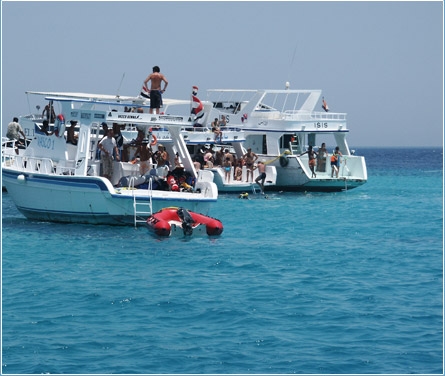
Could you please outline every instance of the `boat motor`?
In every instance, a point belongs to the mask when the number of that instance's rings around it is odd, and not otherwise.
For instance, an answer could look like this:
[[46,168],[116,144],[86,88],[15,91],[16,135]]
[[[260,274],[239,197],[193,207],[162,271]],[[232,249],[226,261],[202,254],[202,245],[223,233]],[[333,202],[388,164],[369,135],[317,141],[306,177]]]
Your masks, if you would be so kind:
[[192,235],[193,231],[192,225],[194,222],[193,218],[187,210],[183,208],[179,208],[177,211],[178,216],[181,220],[182,222],[182,226],[184,234],[184,235],[189,236],[187,235]]

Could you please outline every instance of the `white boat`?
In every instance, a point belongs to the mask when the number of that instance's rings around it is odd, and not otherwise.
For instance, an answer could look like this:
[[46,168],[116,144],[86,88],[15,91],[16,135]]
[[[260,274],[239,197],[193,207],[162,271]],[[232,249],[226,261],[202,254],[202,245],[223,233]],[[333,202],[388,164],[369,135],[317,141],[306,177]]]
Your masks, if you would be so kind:
[[[212,204],[216,202],[218,194],[217,188],[213,181],[213,174],[208,171],[196,172],[181,133],[181,128],[193,126],[188,116],[172,115],[157,115],[146,113],[130,113],[123,111],[125,105],[137,106],[147,111],[147,105],[137,98],[75,93],[28,92],[42,97],[55,105],[59,114],[63,114],[66,123],[74,119],[78,126],[78,142],[76,146],[66,143],[63,122],[55,123],[55,129],[59,130],[48,136],[39,132],[26,136],[33,140],[20,156],[15,154],[12,148],[2,149],[2,175],[3,185],[20,212],[30,219],[51,221],[96,224],[144,224],[149,215],[169,206],[178,206],[207,215]],[[136,181],[141,179],[138,164],[114,161],[113,182],[100,175],[100,162],[97,158],[97,147],[101,137],[99,130],[102,122],[113,123],[121,123],[130,122],[135,124],[147,134],[150,128],[167,128],[171,137],[164,144],[171,157],[178,153],[183,165],[183,171],[194,179],[195,183],[192,190],[183,191],[157,190],[153,186],[155,179],[164,179],[168,171],[165,167],[157,168],[154,164],[144,189],[136,189]],[[30,115],[19,118],[24,129],[36,129],[40,127],[38,116]],[[118,184],[122,177],[128,178],[129,187],[119,187]]]
[[[115,105],[119,99],[119,107],[128,108],[132,107],[147,106],[144,99],[132,97],[118,97],[107,95],[102,95],[79,93],[52,92],[52,93],[28,92],[28,103],[35,102],[37,111],[31,114],[20,118],[20,123],[28,139],[33,139],[41,134],[41,129],[44,118],[39,110],[43,107],[40,96],[45,95],[49,107],[58,108],[58,103],[57,99],[74,103],[81,103],[83,107],[99,103],[103,105]],[[203,100],[204,115],[200,120],[200,126],[193,126],[193,116],[191,115],[186,119],[191,121],[181,128],[180,132],[191,155],[196,153],[205,145],[216,144],[214,134],[211,129],[209,117],[215,104]],[[223,167],[204,168],[212,173],[219,192],[224,193],[259,192],[260,188],[255,182],[246,183],[247,177],[247,169],[243,166],[242,181],[232,179],[227,183]],[[123,113],[119,122],[125,124],[125,129],[121,130],[128,153],[128,160],[132,160],[137,147],[134,143],[138,133],[139,124],[133,121],[135,113]],[[241,146],[245,139],[244,133],[239,127],[226,126],[219,142],[238,155],[242,155],[246,152]],[[162,114],[174,115],[190,113],[191,100],[185,100],[163,99]],[[167,127],[159,126],[151,126],[151,137],[155,138],[159,144],[172,144],[172,137]],[[276,183],[276,170],[274,166],[267,166],[266,171],[267,177],[265,183],[266,188]],[[50,131],[54,131],[54,123],[50,123]],[[258,172],[254,171],[254,179],[258,176]],[[23,149],[19,150],[20,156],[24,153]],[[235,166],[231,172],[233,178]],[[39,100],[35,101],[36,93]],[[80,127],[76,126],[77,132]]]
[[[244,149],[249,148],[262,159],[266,159],[266,164],[275,167],[277,172],[276,183],[270,186],[268,190],[285,191],[340,191],[357,187],[367,182],[367,171],[364,157],[355,155],[350,151],[346,138],[349,131],[346,121],[346,114],[315,110],[318,103],[322,108],[321,90],[240,90],[218,89],[208,90],[206,100],[214,104],[210,118],[225,116],[229,126],[239,128],[245,135]],[[308,155],[304,154],[311,145],[316,152],[321,143],[326,143],[328,154],[324,170],[321,163],[317,166],[314,178],[308,164]],[[337,146],[342,154],[338,177],[331,174],[331,165],[329,157]]]

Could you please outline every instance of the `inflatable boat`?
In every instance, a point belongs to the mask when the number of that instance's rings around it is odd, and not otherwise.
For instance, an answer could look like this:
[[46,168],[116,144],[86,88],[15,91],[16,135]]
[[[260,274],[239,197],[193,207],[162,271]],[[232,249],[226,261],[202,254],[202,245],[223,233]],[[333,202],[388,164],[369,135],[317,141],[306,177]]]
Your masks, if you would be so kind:
[[221,221],[202,214],[196,213],[180,207],[167,207],[149,216],[146,222],[147,226],[151,232],[158,236],[165,237],[169,237],[174,233],[178,232],[186,236],[190,236],[194,233],[204,233],[210,236],[219,236],[223,231],[223,226]]

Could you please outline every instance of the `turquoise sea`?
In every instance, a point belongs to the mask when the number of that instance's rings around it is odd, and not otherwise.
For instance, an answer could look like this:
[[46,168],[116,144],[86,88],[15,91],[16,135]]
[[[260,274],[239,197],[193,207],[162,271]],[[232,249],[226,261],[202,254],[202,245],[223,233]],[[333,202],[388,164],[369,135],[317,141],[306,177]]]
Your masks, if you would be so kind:
[[443,149],[363,148],[356,151],[367,158],[369,181],[363,187],[340,193],[271,193],[269,199],[253,194],[249,200],[241,200],[235,195],[221,195],[210,214],[224,222],[222,237],[211,239],[206,237],[154,239],[145,228],[73,225],[27,221],[14,207],[6,192],[2,197],[2,374],[293,374],[443,374]]

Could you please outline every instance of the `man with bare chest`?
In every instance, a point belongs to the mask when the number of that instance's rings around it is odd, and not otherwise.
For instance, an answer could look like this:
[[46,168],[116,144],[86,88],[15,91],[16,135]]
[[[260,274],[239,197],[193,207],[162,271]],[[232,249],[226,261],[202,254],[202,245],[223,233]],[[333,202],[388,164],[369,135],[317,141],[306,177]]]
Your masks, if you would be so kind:
[[[146,78],[144,82],[144,86],[147,87],[148,82],[151,81],[151,86],[149,90],[150,96],[150,113],[153,113],[154,109],[156,114],[159,114],[159,110],[162,105],[162,95],[165,91],[168,85],[168,81],[164,75],[160,73],[160,68],[157,66],[152,67],[153,73]],[[164,83],[164,87],[161,91],[161,86],[162,80]]]

